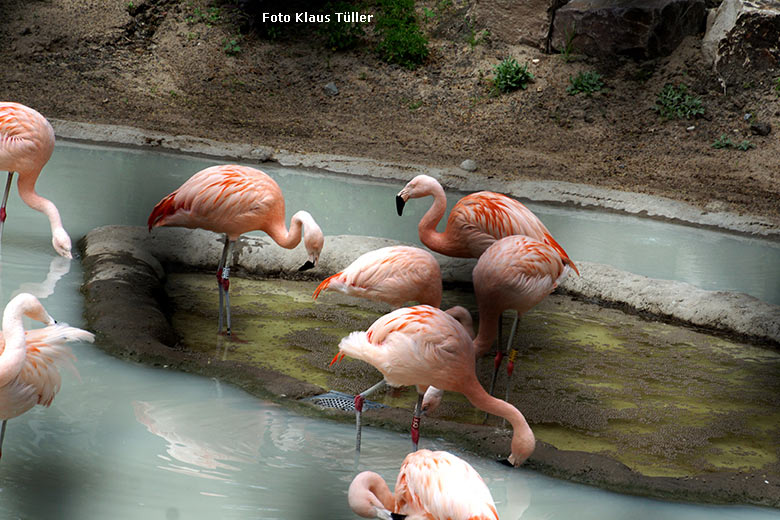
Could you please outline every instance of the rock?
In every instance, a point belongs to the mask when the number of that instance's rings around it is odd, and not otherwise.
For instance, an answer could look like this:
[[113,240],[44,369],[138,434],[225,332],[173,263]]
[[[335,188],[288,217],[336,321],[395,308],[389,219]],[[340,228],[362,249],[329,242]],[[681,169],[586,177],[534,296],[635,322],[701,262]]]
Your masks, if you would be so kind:
[[553,48],[560,51],[568,45],[576,52],[599,57],[622,55],[642,60],[671,54],[684,37],[702,32],[706,21],[705,0],[573,0],[555,12],[551,42]]
[[750,125],[751,132],[755,135],[766,136],[770,134],[772,129],[771,124],[762,122],[757,122]]
[[519,2],[512,0],[482,0],[474,5],[472,16],[476,27],[484,27],[489,30],[491,40],[498,41],[512,45],[525,44],[544,50],[548,50],[548,40],[553,13],[562,5],[566,3],[566,0],[526,0]]
[[324,86],[324,89],[326,94],[331,96],[335,96],[339,94],[339,90],[337,86],[336,86],[334,82],[330,82]]
[[272,153],[269,149],[261,148],[255,148],[250,152],[250,156],[260,162],[266,162],[271,159]]
[[460,164],[460,168],[466,171],[473,172],[477,170],[477,165],[475,161],[471,159],[466,159]]
[[718,10],[715,21],[702,40],[702,52],[706,59],[712,63],[715,70],[726,84],[740,84],[753,77],[755,73],[759,73],[777,68],[780,63],[780,47],[778,43],[780,32],[780,0],[724,0]]

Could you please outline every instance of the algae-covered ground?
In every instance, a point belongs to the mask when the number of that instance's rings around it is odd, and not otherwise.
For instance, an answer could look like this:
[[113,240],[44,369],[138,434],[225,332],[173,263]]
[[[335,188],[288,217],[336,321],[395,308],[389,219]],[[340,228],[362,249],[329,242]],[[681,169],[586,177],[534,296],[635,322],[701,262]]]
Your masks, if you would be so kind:
[[[780,478],[780,352],[652,320],[553,294],[521,319],[516,345],[520,349],[508,399],[524,413],[539,440],[560,449],[605,455],[646,476],[684,477],[724,472],[758,474],[774,481]],[[317,282],[307,281],[234,279],[230,287],[234,336],[217,335],[217,289],[213,275],[169,273],[166,287],[173,326],[180,337],[179,347],[214,357],[212,362],[227,361],[251,364],[329,389],[355,394],[382,379],[378,371],[363,362],[348,359],[330,367],[340,339],[352,330],[364,330],[390,307],[326,292],[315,302],[311,297]],[[420,432],[425,440],[426,426],[438,431],[446,420],[467,424],[482,424],[484,416],[459,395],[448,394],[435,416],[424,418]],[[416,397],[412,388],[372,396],[372,400],[411,411]],[[463,304],[477,317],[473,295],[463,290],[445,291],[444,307]],[[494,363],[491,356],[478,361],[479,377],[487,387]],[[497,384],[497,396],[505,396],[507,378],[503,369]],[[501,427],[501,419],[489,417],[489,424]],[[372,411],[363,415],[370,422]]]

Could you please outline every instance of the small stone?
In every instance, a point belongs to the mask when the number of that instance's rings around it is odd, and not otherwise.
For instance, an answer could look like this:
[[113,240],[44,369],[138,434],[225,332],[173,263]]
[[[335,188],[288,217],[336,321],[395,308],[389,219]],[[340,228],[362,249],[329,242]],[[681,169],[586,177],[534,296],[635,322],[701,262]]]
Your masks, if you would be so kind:
[[324,86],[325,93],[331,96],[335,96],[339,94],[339,90],[338,88],[334,82],[330,82]]
[[466,159],[460,164],[460,168],[466,171],[473,172],[477,170],[477,165],[475,161],[471,159]]
[[696,127],[693,125],[692,125],[688,127],[687,126],[686,131],[690,131],[688,132],[695,130]]
[[266,162],[270,160],[271,154],[269,151],[261,148],[257,148],[250,151],[250,156],[260,162]]
[[770,134],[772,129],[770,123],[757,122],[750,125],[750,129],[752,134],[756,135],[765,136]]

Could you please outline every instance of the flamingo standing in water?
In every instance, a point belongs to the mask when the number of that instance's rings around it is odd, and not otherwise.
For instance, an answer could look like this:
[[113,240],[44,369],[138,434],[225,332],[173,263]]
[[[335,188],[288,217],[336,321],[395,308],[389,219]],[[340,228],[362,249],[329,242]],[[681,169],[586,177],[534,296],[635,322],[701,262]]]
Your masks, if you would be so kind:
[[[474,342],[477,357],[486,353],[490,348],[497,335],[498,323],[503,312],[508,309],[516,310],[518,317],[532,308],[550,294],[567,275],[571,261],[567,258],[561,258],[557,250],[550,246],[525,236],[516,235],[503,238],[492,245],[483,253],[473,271],[474,288],[480,317],[479,333]],[[442,396],[441,391],[432,387],[427,390],[421,407],[425,413],[430,413],[439,406]],[[507,371],[509,379],[512,376],[516,352],[513,348],[509,356]],[[513,325],[509,341],[511,346],[516,329]],[[510,385],[508,379],[506,391],[507,399]]]
[[2,235],[3,227],[7,215],[6,208],[14,171],[19,173],[17,185],[20,196],[25,203],[32,208],[45,214],[50,222],[52,234],[52,245],[57,253],[66,258],[72,258],[71,249],[71,239],[63,227],[59,213],[55,205],[49,200],[39,195],[35,190],[35,183],[42,169],[51,156],[54,148],[55,136],[51,125],[42,115],[33,109],[17,103],[9,102],[0,102],[0,169],[9,172],[0,210],[0,239]]
[[[0,429],[0,455],[7,421],[24,413],[37,404],[49,407],[60,388],[61,378],[55,363],[60,363],[75,369],[72,365],[73,355],[66,345],[67,342],[82,341],[93,342],[94,335],[86,331],[63,324],[57,324],[35,297],[30,294],[22,293],[13,298],[7,305],[3,313],[0,361],[0,418],[2,422]],[[25,331],[22,322],[23,315],[49,325],[44,328]]]
[[[360,256],[342,271],[327,278],[316,288],[312,298],[316,299],[323,290],[336,290],[349,295],[387,303],[397,308],[410,301],[440,307],[442,296],[442,282],[439,264],[432,254],[420,248],[408,246],[391,246],[368,252]],[[361,434],[361,417],[365,398],[384,387],[386,382],[383,380],[355,396],[356,426],[356,451],[360,452]],[[446,311],[460,322],[473,338],[473,324],[469,312],[463,307],[456,306]],[[411,432],[413,443],[416,451],[419,437],[419,423],[422,410],[420,400],[416,407]]]
[[401,518],[439,520],[499,520],[491,493],[481,477],[471,465],[453,454],[443,451],[420,450],[407,455],[402,464],[396,483],[394,497],[381,475],[370,471],[364,471],[355,477],[349,487],[348,502],[354,512],[363,518],[397,519]]
[[347,355],[364,361],[372,365],[380,371],[389,385],[396,386],[415,385],[420,396],[431,385],[446,391],[458,391],[465,395],[472,404],[481,410],[503,417],[514,427],[508,463],[519,466],[533,452],[535,445],[534,434],[520,411],[512,405],[487,393],[478,381],[475,371],[475,356],[474,345],[466,330],[456,319],[443,311],[426,304],[399,309],[381,317],[366,331],[353,332],[341,340],[338,351],[331,364]]
[[324,241],[323,233],[311,215],[305,211],[299,211],[293,215],[289,231],[285,224],[285,203],[281,190],[276,182],[264,172],[249,167],[234,165],[220,165],[207,168],[195,174],[175,191],[165,197],[155,206],[148,219],[148,229],[163,226],[178,226],[190,228],[200,228],[225,234],[225,243],[217,271],[217,278],[220,298],[218,331],[222,332],[224,295],[227,323],[226,334],[231,335],[231,325],[229,291],[229,273],[232,262],[232,247],[241,234],[255,230],[264,230],[278,245],[291,250],[300,243],[302,234],[309,259],[300,267],[300,271],[316,267]]

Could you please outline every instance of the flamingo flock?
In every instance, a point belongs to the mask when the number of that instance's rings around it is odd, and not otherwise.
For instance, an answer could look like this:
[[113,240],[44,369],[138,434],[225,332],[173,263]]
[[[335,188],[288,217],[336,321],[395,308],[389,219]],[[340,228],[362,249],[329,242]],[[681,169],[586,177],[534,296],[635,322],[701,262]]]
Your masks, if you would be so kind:
[[[399,217],[409,200],[432,195],[433,203],[418,224],[419,240],[431,250],[447,256],[479,259],[472,274],[479,315],[479,331],[475,338],[470,312],[460,307],[441,311],[442,285],[440,266],[428,250],[407,246],[388,247],[366,253],[339,272],[326,278],[313,292],[315,301],[326,290],[389,303],[395,310],[377,319],[366,331],[356,331],[341,340],[332,364],[348,356],[369,363],[381,372],[385,380],[355,397],[360,449],[359,413],[366,395],[380,386],[416,386],[419,396],[412,425],[414,451],[404,459],[393,494],[378,474],[366,471],[356,476],[348,490],[348,503],[356,514],[369,518],[498,519],[489,489],[471,466],[451,453],[417,450],[419,419],[422,411],[433,412],[444,391],[461,392],[475,407],[508,420],[513,430],[508,465],[519,466],[532,455],[535,447],[534,433],[522,413],[507,399],[494,398],[477,379],[476,361],[490,351],[497,337],[496,372],[504,355],[501,343],[501,314],[509,309],[517,312],[507,348],[509,352],[518,317],[542,301],[576,266],[544,225],[526,206],[502,194],[483,191],[464,196],[451,210],[443,233],[435,230],[447,210],[444,190],[435,178],[421,174],[407,183],[395,197]],[[232,335],[229,290],[234,245],[242,234],[255,230],[265,231],[280,247],[294,249],[302,240],[308,256],[300,271],[317,267],[324,243],[324,234],[312,215],[303,209],[294,214],[288,228],[285,222],[285,200],[277,183],[262,171],[242,165],[217,165],[198,172],[153,207],[147,222],[148,230],[165,226],[200,228],[224,234],[224,245],[216,274],[219,298],[218,334]],[[0,451],[7,421],[37,405],[49,406],[60,387],[59,365],[73,368],[73,355],[66,343],[94,341],[92,333],[55,322],[36,297],[23,292],[12,299],[4,309],[0,339]],[[18,173],[18,191],[24,203],[48,216],[54,250],[64,258],[72,258],[71,242],[55,205],[35,192],[35,184],[54,147],[54,131],[46,119],[35,110],[17,103],[0,102],[0,168],[9,172],[0,212],[0,241],[6,216],[6,207],[14,172]],[[44,323],[47,327],[24,331],[22,315]]]

